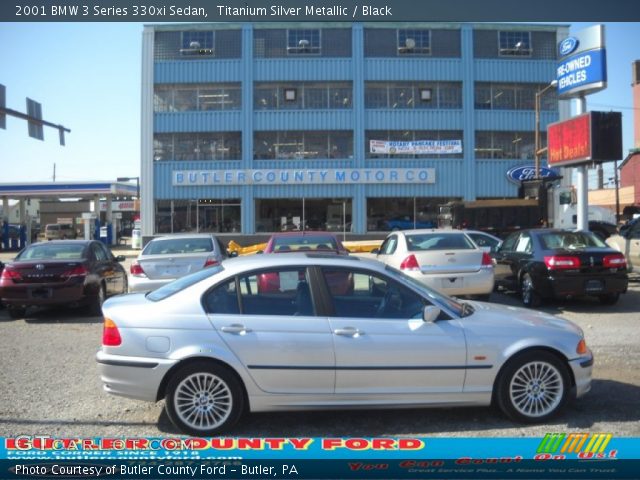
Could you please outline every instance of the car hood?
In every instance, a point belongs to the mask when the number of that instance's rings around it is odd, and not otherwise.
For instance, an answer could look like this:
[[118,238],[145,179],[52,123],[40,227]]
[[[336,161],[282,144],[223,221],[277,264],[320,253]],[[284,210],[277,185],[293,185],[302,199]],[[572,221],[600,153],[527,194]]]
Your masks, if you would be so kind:
[[465,324],[471,327],[475,326],[494,329],[498,332],[509,332],[515,330],[527,329],[544,330],[555,332],[566,332],[575,334],[579,336],[583,336],[583,330],[571,321],[561,318],[539,311],[518,307],[481,302],[469,302],[475,307],[475,313],[462,319]]

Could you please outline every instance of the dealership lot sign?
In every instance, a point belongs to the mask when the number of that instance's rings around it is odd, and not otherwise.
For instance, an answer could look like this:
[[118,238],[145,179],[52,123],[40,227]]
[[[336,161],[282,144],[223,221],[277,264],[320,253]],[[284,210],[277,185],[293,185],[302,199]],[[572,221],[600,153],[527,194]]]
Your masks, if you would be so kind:
[[567,37],[558,44],[559,63],[557,67],[558,97],[563,98],[570,98],[583,96],[606,88],[607,84],[606,53],[604,43],[604,27],[600,24],[580,31],[574,36]]
[[224,170],[180,170],[172,172],[172,186],[225,185],[299,185],[322,184],[435,184],[435,168],[371,168],[369,169],[288,169]]

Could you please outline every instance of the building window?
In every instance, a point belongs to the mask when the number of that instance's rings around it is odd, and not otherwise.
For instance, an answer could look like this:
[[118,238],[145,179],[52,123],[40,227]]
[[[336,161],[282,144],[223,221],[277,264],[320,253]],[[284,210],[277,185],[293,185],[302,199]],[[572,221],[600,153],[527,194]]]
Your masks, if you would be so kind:
[[365,108],[372,109],[386,108],[397,109],[462,109],[462,86],[460,82],[422,82],[418,83],[400,82],[366,82],[365,87]]
[[[463,145],[463,131],[421,131],[399,130],[392,131],[384,130],[369,130],[365,132],[365,158],[371,159],[382,158],[408,159],[415,158],[463,158],[463,150],[459,151]],[[451,153],[406,154],[372,152],[371,142],[376,140],[380,141],[401,142],[408,142],[432,140],[438,141],[442,141],[443,146],[447,140],[451,144],[457,144],[452,146]]]
[[287,53],[291,55],[307,55],[311,54],[318,55],[321,53],[320,42],[320,29],[292,29],[287,31]]
[[436,228],[439,205],[445,204],[450,199],[434,197],[427,198],[421,197],[410,197],[406,198],[367,198],[366,202],[367,220],[367,232],[401,230],[420,228]]
[[336,232],[350,232],[352,228],[352,199],[348,198],[343,199],[329,198],[300,198],[296,199],[255,199],[255,212],[256,222],[255,229],[257,233],[267,232],[312,230]]
[[180,133],[154,134],[154,161],[170,161],[175,160],[179,161],[200,160],[238,160],[242,159],[241,146],[241,132],[201,132],[197,133]]
[[515,31],[498,31],[499,56],[515,56],[519,57],[522,56],[528,57],[532,55],[531,36],[531,32]]
[[254,141],[254,159],[312,159],[353,158],[353,135],[351,131],[267,131],[265,132],[255,132]]
[[[535,98],[536,92],[540,91],[546,86],[542,84],[513,84],[491,83],[479,82],[475,84],[475,109],[504,110],[535,110]],[[541,98],[541,110],[546,111],[557,111],[558,105],[558,101],[557,96],[554,91],[547,91]]]
[[[475,157],[479,159],[518,159],[529,160],[535,158],[535,141],[534,132],[514,132],[492,131],[476,131]],[[542,131],[542,145],[546,145],[546,134]]]
[[180,50],[180,54],[190,56],[213,55],[213,50],[214,40],[213,31],[186,31],[182,33],[182,46]]
[[397,50],[399,55],[431,55],[431,34],[430,30],[414,29],[399,29],[397,35]]
[[154,112],[205,111],[234,110],[240,110],[242,106],[241,97],[241,89],[240,84],[207,84],[194,86],[186,85],[156,85],[154,88]]
[[240,199],[214,199],[209,198],[194,200],[156,200],[155,205],[155,233],[205,232],[226,233],[235,233],[240,232],[241,224],[241,206]]
[[254,96],[254,110],[305,109],[349,109],[352,105],[352,86],[349,82],[333,83],[305,83],[298,82],[285,84],[269,83],[259,83],[255,85]]

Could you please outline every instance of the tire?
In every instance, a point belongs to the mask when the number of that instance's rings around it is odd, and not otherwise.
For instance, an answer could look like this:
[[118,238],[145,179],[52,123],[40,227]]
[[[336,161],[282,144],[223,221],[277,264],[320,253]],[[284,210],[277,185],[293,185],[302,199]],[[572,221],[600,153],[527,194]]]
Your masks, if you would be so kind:
[[541,351],[530,351],[517,356],[508,361],[498,377],[495,396],[498,405],[505,415],[515,421],[525,423],[542,423],[560,412],[566,404],[571,390],[571,382],[567,366],[557,357],[549,352]]
[[102,316],[102,306],[106,298],[105,287],[101,284],[98,289],[89,306],[90,314],[97,316]]
[[198,436],[213,436],[228,429],[235,424],[242,414],[244,406],[244,398],[241,384],[234,374],[224,367],[204,361],[199,361],[185,366],[174,374],[167,385],[167,393],[165,399],[165,408],[172,423],[183,433]]
[[612,293],[608,294],[600,295],[599,298],[600,303],[604,305],[613,305],[617,303],[619,299],[620,295],[619,293]]
[[542,302],[540,295],[536,291],[531,277],[527,272],[522,278],[520,286],[522,302],[525,307],[530,308],[536,308],[540,306]]
[[26,313],[26,308],[22,307],[7,306],[7,310],[10,317],[10,318],[15,319],[22,319],[25,317]]

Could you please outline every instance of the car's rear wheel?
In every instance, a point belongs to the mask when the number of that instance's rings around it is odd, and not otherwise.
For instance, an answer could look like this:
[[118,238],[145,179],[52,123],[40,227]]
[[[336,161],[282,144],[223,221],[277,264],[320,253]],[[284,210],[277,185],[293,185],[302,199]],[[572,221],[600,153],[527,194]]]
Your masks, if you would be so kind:
[[529,308],[534,308],[538,307],[542,303],[540,295],[536,291],[531,276],[527,273],[522,277],[521,284],[521,295],[522,301],[525,306]]
[[496,399],[501,410],[513,420],[525,423],[537,423],[545,421],[559,412],[566,404],[571,386],[570,377],[566,365],[557,357],[551,353],[543,351],[530,351],[522,354],[510,360],[501,373],[497,382]]
[[237,422],[243,410],[244,398],[241,385],[236,376],[225,367],[207,362],[198,362],[186,366],[178,371],[171,379],[168,384],[165,400],[166,411],[173,424],[183,432],[192,435],[209,436],[217,434],[228,429]]
[[620,294],[618,293],[609,293],[611,294],[606,294],[599,296],[599,301],[604,305],[614,305],[619,300]]

